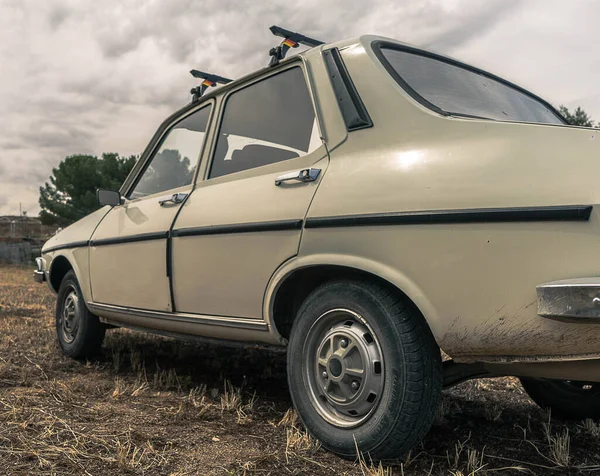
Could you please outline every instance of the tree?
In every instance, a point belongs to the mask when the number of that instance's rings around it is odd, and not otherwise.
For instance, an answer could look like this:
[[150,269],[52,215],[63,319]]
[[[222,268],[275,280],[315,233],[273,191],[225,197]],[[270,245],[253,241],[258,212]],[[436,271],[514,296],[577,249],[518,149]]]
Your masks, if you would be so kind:
[[57,224],[61,226],[66,226],[94,211],[100,207],[96,199],[96,189],[102,188],[118,190],[137,160],[137,156],[121,157],[115,153],[104,153],[100,158],[89,155],[74,155],[66,157],[53,171],[53,175],[49,177],[50,181],[45,183],[40,189],[39,203],[41,208],[40,217],[43,224]]
[[[577,107],[573,113],[570,112],[567,107],[561,104],[559,111],[567,121],[571,125],[587,127],[594,127],[594,122],[590,117],[581,107]],[[599,125],[600,128],[600,122]]]

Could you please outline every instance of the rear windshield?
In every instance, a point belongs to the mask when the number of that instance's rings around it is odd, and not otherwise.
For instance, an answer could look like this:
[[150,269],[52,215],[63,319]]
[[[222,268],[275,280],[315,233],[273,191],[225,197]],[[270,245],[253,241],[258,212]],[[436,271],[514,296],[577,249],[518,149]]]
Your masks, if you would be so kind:
[[406,50],[382,46],[378,51],[378,55],[386,67],[398,82],[414,97],[422,103],[436,110],[451,114],[496,120],[553,124],[562,124],[566,123],[551,108],[535,97],[481,71],[449,60]]

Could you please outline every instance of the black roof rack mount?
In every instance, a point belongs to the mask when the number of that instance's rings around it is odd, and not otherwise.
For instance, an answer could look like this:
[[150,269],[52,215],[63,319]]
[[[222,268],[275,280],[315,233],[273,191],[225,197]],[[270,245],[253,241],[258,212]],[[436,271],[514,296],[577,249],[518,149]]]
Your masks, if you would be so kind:
[[293,32],[277,26],[272,26],[268,29],[275,35],[284,38],[282,42],[279,46],[272,48],[269,52],[271,58],[269,66],[275,66],[283,59],[284,59],[287,52],[290,48],[296,48],[301,44],[312,48],[324,44],[324,42],[308,37],[299,33]]
[[203,80],[200,86],[195,87],[190,91],[193,96],[192,101],[197,101],[204,93],[208,87],[215,87],[217,83],[224,84],[230,83],[232,80],[224,77],[212,74],[207,73],[197,70],[191,70],[190,72],[194,78],[198,78]]

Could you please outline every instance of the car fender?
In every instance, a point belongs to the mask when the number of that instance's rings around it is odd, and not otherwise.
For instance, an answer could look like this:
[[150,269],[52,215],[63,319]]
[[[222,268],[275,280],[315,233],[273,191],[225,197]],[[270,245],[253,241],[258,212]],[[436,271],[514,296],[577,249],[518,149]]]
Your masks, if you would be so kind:
[[[279,288],[292,273],[300,269],[322,265],[327,266],[340,266],[353,269],[374,275],[390,283],[404,293],[417,307],[425,318],[436,340],[440,338],[444,331],[438,312],[422,290],[410,277],[384,263],[361,257],[345,254],[328,254],[313,254],[294,257],[284,263],[273,275],[267,287],[263,304],[263,313],[271,331],[278,334],[273,320],[273,308],[276,294]],[[276,335],[280,340],[283,337]]]

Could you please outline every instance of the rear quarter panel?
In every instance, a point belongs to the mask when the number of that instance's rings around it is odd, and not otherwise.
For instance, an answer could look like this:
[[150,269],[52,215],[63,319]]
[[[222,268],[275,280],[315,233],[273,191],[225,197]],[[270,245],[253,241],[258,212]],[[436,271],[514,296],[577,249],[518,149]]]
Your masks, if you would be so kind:
[[451,118],[432,113],[409,97],[387,73],[363,43],[342,50],[344,61],[374,123],[374,127],[350,133],[346,142],[332,152],[330,166],[310,209],[307,218],[388,212],[565,205],[595,205],[589,222],[533,222],[372,226],[304,230],[299,258],[317,260],[319,256],[336,256],[338,261],[361,263],[398,286],[420,307],[442,349],[459,360],[494,360],[555,359],[591,357],[600,353],[600,326],[592,324],[570,324],[538,317],[535,285],[559,279],[600,275],[600,214],[597,177],[600,172],[600,130]]

